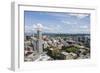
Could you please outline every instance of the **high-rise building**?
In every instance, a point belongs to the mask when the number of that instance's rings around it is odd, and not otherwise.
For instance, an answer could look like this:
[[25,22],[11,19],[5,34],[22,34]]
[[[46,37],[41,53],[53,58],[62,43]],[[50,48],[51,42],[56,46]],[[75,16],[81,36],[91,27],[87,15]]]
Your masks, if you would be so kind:
[[37,48],[36,46],[37,50],[37,51],[39,54],[43,53],[42,42],[42,28],[43,28],[42,24],[37,24],[36,28],[37,32]]

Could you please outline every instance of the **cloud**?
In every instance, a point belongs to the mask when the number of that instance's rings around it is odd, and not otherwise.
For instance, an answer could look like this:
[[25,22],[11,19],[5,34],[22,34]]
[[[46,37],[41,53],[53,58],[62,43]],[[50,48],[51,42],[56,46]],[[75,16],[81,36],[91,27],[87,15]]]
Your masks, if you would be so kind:
[[59,17],[66,17],[68,15],[64,13],[48,13],[48,15]]
[[51,28],[43,25],[39,23],[35,25],[33,25],[33,29],[41,28],[42,30],[46,30],[50,31],[51,29]]
[[41,25],[43,24],[38,23],[38,24],[29,25],[25,25],[25,33],[29,33],[36,32],[37,29],[40,28],[42,28],[40,29],[44,32],[48,31],[46,32],[54,32],[55,31],[55,27],[53,25],[52,27]]
[[25,25],[25,32],[30,32],[32,30],[32,26]]
[[85,25],[81,26],[78,27],[84,29],[89,29],[89,27]]
[[90,33],[90,29],[86,29],[77,28],[69,30],[70,33]]
[[89,14],[85,14],[73,13],[69,13],[69,15],[74,16],[81,19],[85,17],[89,16]]
[[63,14],[58,14],[48,13],[48,14],[53,16],[67,18],[65,17],[69,15],[70,16],[74,16],[80,18],[80,19],[85,17],[89,16],[89,14],[81,13],[67,13],[67,12]]
[[71,24],[71,22],[63,20],[61,20],[61,22],[67,24]]
[[[51,25],[53,26],[46,26],[42,25],[43,27],[43,28],[42,32],[49,33],[89,33],[90,31],[90,29],[88,25],[81,25],[77,26],[79,25],[74,26],[72,25],[68,26],[67,24],[67,26],[59,24],[58,24],[55,26]],[[26,25],[25,28],[25,32],[28,33],[35,33],[37,31],[35,30],[37,29],[33,28],[37,26],[33,24],[32,26]],[[67,29],[69,30],[66,30]]]
[[62,23],[67,24],[71,24],[69,25],[73,24],[71,25],[76,24],[78,23],[76,21],[72,22],[67,20],[61,20]]

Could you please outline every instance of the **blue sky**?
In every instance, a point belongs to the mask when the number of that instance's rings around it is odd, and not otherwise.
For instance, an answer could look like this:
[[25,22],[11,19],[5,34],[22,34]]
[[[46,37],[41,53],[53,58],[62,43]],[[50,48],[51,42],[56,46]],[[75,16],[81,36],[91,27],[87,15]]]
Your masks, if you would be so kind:
[[37,31],[34,29],[34,26],[38,24],[38,23],[41,24],[42,24],[43,28],[42,32],[51,33],[90,33],[90,14],[85,14],[87,13],[82,14],[78,13],[69,13],[65,12],[67,13],[55,12],[43,12],[39,11],[41,12],[31,11],[24,11],[24,17],[25,29],[25,33],[33,33]]

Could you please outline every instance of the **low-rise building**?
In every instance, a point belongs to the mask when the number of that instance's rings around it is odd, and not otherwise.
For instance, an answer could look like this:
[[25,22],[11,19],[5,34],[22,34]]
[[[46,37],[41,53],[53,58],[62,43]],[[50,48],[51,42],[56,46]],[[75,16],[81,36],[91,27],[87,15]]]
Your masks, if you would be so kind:
[[72,54],[65,52],[61,52],[61,56],[64,60],[73,59],[74,59],[74,56]]

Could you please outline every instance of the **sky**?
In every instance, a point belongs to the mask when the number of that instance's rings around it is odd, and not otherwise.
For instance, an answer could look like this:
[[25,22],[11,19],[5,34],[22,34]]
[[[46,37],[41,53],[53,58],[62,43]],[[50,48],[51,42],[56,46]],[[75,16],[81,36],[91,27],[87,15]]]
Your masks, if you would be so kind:
[[82,13],[70,13],[64,12],[66,13],[62,12],[50,12],[34,11],[24,11],[24,21],[25,29],[25,33],[35,33],[36,31],[37,30],[33,27],[36,27],[37,24],[41,24],[43,26],[42,31],[42,32],[49,33],[69,33],[73,34],[82,33],[86,33],[84,34],[90,33],[90,14]]

